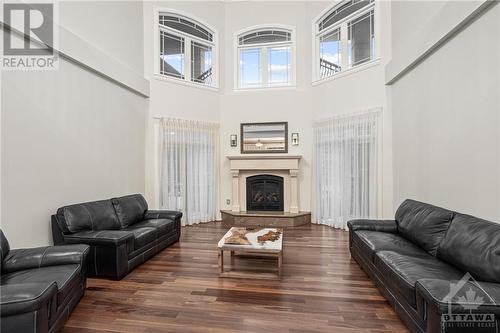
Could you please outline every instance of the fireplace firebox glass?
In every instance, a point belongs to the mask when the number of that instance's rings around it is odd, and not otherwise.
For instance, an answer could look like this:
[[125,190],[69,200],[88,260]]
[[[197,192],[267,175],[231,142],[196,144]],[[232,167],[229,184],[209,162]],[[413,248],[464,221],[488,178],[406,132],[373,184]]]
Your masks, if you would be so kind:
[[283,182],[283,177],[271,175],[257,175],[246,178],[246,195],[247,211],[284,211]]

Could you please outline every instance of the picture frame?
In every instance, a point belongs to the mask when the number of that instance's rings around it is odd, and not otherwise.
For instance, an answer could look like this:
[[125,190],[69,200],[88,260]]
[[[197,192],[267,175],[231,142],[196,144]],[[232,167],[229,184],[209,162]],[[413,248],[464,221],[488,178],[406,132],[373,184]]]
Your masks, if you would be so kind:
[[240,133],[241,141],[240,148],[241,154],[281,153],[288,153],[288,122],[262,122],[260,123],[240,123]]

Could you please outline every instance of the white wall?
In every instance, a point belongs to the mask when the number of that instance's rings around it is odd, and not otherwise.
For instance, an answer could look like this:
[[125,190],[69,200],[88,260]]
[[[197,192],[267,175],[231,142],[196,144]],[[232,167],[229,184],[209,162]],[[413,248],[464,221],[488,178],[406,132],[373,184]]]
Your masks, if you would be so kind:
[[[393,136],[394,140],[394,204],[398,205],[403,198],[413,198],[485,218],[500,221],[500,104],[499,100],[500,82],[500,5],[495,5],[392,85]],[[400,4],[393,7],[392,17],[399,17],[394,23],[393,30],[395,36],[407,34],[407,38],[426,38],[412,35],[405,19],[415,20],[415,12]],[[431,13],[421,13],[422,16],[448,15],[437,8]],[[403,45],[394,43],[394,55],[402,54],[404,50],[396,50]]]
[[[144,191],[145,121],[147,102],[145,98],[66,59],[60,59],[59,68],[53,71],[17,71],[3,72],[1,88],[2,132],[1,148],[2,162],[2,201],[1,224],[13,248],[48,245],[51,241],[50,230],[50,215],[63,205]],[[114,2],[110,4],[93,2],[79,3],[61,3],[60,12],[64,26],[93,45],[139,73],[143,71],[143,56],[136,48],[142,44],[142,4],[137,2]],[[127,26],[122,30],[109,28],[118,18],[127,16]],[[95,8],[102,10],[97,18]],[[124,38],[123,31],[130,33]]]
[[144,49],[142,48],[143,32],[143,24],[142,5],[140,1],[101,1],[77,1],[71,0],[60,2],[59,9],[59,22],[61,26],[66,27],[85,40],[89,41],[96,47],[109,55],[142,75],[144,67]]
[[[220,2],[211,2],[202,6],[200,2],[186,1],[146,1],[143,8],[144,18],[144,49],[145,59],[144,74],[150,81],[150,99],[147,123],[146,139],[147,145],[146,156],[146,196],[151,206],[158,207],[158,195],[155,153],[155,123],[154,117],[167,117],[218,122],[220,114],[220,91],[185,85],[159,78],[155,74],[155,63],[157,59],[155,51],[155,23],[159,20],[155,16],[155,10],[175,10],[197,19],[218,31],[219,45],[219,50],[222,50],[224,43],[224,4]],[[224,64],[224,55],[219,58],[219,64]]]
[[[422,30],[439,10],[445,5],[447,1],[436,1],[434,0],[430,1],[400,0],[391,2],[392,19],[391,30],[391,36],[393,45],[392,52],[393,58],[399,58],[405,51],[405,47],[402,47],[409,41],[409,34],[416,35]],[[458,3],[459,1],[454,1]]]

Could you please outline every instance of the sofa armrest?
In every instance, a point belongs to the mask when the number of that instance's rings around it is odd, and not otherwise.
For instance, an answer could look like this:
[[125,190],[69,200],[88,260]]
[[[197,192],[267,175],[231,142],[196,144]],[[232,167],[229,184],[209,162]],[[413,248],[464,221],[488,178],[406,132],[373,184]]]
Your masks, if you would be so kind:
[[144,217],[145,220],[152,219],[157,219],[168,218],[174,220],[179,220],[183,217],[183,213],[179,211],[163,210],[147,210]]
[[77,243],[86,244],[93,246],[104,246],[115,247],[129,242],[133,242],[134,239],[133,232],[125,230],[103,230],[101,231],[84,231],[76,233],[64,235],[64,239],[65,243],[73,244]]
[[24,249],[16,249],[9,251],[2,264],[2,270],[7,273],[21,270],[44,267],[49,266],[69,264],[78,264],[84,267],[86,257],[89,251],[89,247],[87,245],[79,244],[77,245],[69,245],[53,246]]
[[34,283],[12,284],[8,284],[0,286],[0,311],[2,317],[23,313],[36,311],[46,306],[50,310],[51,302],[55,302],[57,291],[57,285],[55,281],[50,283]]
[[128,256],[134,249],[134,230],[103,230],[99,231],[84,231],[71,234],[63,234],[65,244],[73,244],[77,243],[90,245],[90,250],[89,259],[87,262],[87,269],[85,273],[91,276],[105,277],[115,279],[120,279],[127,274],[129,267]]
[[360,230],[378,231],[392,233],[397,233],[397,224],[395,220],[381,220],[359,219],[354,219],[356,220],[351,220],[347,222],[348,227],[351,232],[353,231]]
[[[464,282],[457,280],[421,279],[416,282],[416,289],[417,297],[427,303],[427,307],[438,314],[443,314],[448,313],[450,305],[452,313],[470,313],[470,310],[464,308],[464,304],[477,312],[492,313],[499,317],[500,313],[500,284],[484,282],[477,282],[469,280]],[[473,294],[474,298],[470,298]]]

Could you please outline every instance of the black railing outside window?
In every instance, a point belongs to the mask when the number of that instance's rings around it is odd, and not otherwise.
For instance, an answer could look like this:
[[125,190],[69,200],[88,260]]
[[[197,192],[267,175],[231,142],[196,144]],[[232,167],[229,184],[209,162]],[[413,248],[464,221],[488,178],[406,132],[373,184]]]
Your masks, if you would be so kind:
[[332,76],[334,74],[341,71],[341,66],[338,65],[323,59],[320,59],[320,78]]

